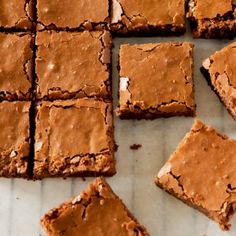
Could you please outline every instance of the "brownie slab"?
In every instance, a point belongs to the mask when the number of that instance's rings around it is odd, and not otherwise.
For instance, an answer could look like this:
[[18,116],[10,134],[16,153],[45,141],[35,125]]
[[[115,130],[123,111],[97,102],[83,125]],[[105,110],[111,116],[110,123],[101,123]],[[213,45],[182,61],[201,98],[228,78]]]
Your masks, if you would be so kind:
[[185,33],[185,0],[151,0],[147,1],[127,0],[112,0],[112,8],[111,25],[110,27],[113,32],[117,34],[127,35],[132,34],[140,34],[167,35],[177,35]]
[[63,99],[83,97],[100,97],[105,98],[110,97],[111,93],[110,82],[110,61],[111,37],[109,32],[105,31],[90,32],[86,31],[81,33],[45,31],[37,33],[36,42],[37,48],[36,57],[37,89],[37,97],[47,100],[48,99]]
[[196,38],[234,38],[236,35],[236,2],[231,0],[220,0],[222,1],[216,0],[188,0],[188,9],[187,18],[189,19],[192,30],[193,36]]
[[204,61],[201,70],[203,74],[206,78],[209,84],[216,93],[220,99],[226,107],[235,120],[236,118],[236,62],[236,43],[234,42],[221,50],[217,52],[205,60]]
[[112,235],[127,236],[135,235],[142,236],[147,236],[149,235],[144,227],[138,223],[136,219],[131,214],[121,200],[115,194],[103,178],[98,178],[92,183],[78,196],[69,201],[62,204],[58,207],[51,210],[41,219],[41,224],[48,236],[58,235],[65,236],[87,236],[91,235],[102,236],[108,236]]
[[0,56],[2,59],[0,62],[0,100],[29,100],[32,96],[32,90],[31,92],[32,84],[32,76],[33,72],[32,68],[33,54],[32,46],[33,42],[32,36],[28,34],[12,34],[0,33]]
[[186,43],[165,43],[153,44],[131,45],[122,45],[120,49],[120,59],[119,63],[120,71],[119,108],[117,110],[117,115],[125,119],[135,118],[139,119],[143,118],[148,119],[152,119],[160,117],[167,117],[177,115],[193,116],[195,113],[194,90],[193,85],[193,56],[192,58],[193,44],[184,42]]
[[0,5],[1,5],[0,16],[0,29],[4,29],[4,30],[8,29],[27,30],[31,29],[33,24],[34,8],[34,4],[35,4],[34,0],[1,0]]
[[73,100],[49,102],[45,102],[39,103],[37,107],[36,121],[35,152],[34,177],[39,178],[54,176],[58,176],[65,177],[70,176],[111,175],[115,174],[115,160],[113,154],[115,148],[113,138],[112,114],[111,113],[112,108],[111,103],[102,102],[91,99],[82,99],[78,100]]
[[179,145],[174,153],[162,168],[155,180],[157,185],[189,205],[197,209],[218,223],[223,230],[228,230],[230,226],[229,222],[236,208],[236,197],[235,193],[236,179],[236,141],[232,140],[199,121],[196,120],[191,130],[185,137]]
[[30,149],[30,127],[29,116],[30,102],[11,102],[5,101],[0,103],[0,125],[1,129],[0,136],[0,177],[28,177],[28,165]]
[[61,29],[92,30],[100,30],[105,29],[110,20],[109,11],[109,0],[71,0],[69,4],[67,0],[50,0],[52,1],[44,0],[37,0],[38,29]]

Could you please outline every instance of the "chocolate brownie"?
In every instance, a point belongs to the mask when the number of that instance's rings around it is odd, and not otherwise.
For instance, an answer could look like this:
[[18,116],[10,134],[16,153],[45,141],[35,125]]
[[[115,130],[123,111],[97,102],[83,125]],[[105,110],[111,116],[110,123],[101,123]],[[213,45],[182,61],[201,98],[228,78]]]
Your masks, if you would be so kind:
[[209,84],[213,89],[219,97],[233,117],[236,119],[236,62],[236,41],[217,52],[204,61],[201,70],[205,76]]
[[33,59],[33,53],[32,48],[33,40],[31,35],[27,34],[10,34],[0,33],[0,57],[2,58],[0,62],[0,100],[29,100],[32,96],[32,90],[31,92],[32,84],[32,77],[33,71],[32,67]]
[[109,80],[110,75],[111,37],[109,32],[105,31],[90,32],[86,31],[81,33],[71,32],[64,32],[44,31],[37,34],[36,40],[37,50],[36,54],[37,94],[37,98],[50,99],[63,99],[83,97],[99,97],[106,98],[111,96],[110,79]]
[[49,102],[45,101],[37,105],[36,124],[35,147],[34,178],[40,178],[54,176],[66,177],[68,176],[111,175],[115,174],[115,161],[113,154],[115,147],[113,137],[112,115],[111,113],[112,107],[111,103],[102,102],[91,99],[81,99],[77,100],[73,100]]
[[218,223],[223,230],[228,230],[230,226],[229,222],[236,208],[235,194],[236,178],[236,141],[232,140],[199,121],[196,121],[192,128],[179,145],[177,149],[164,166],[163,166],[155,180],[157,185],[184,202],[202,212],[210,218]]
[[196,38],[232,38],[236,36],[236,1],[234,0],[188,0],[188,11],[187,16],[190,22],[190,25],[192,29],[193,35]]
[[193,85],[193,56],[192,58],[193,45],[187,42],[181,43],[172,43],[145,44],[139,45],[122,45],[120,49],[120,78],[119,101],[119,107],[117,110],[117,114],[122,118],[127,119],[134,118],[139,119],[143,118],[148,119],[152,119],[160,117],[167,117],[176,115],[195,116],[194,90]]
[[68,29],[85,30],[100,30],[105,29],[110,20],[109,11],[109,0],[70,0],[68,5],[68,0],[49,0],[37,0],[37,4],[38,26],[39,29]]
[[156,35],[177,35],[185,33],[185,0],[150,0],[146,1],[128,0],[112,0],[112,8],[111,27],[110,25],[111,30],[117,34],[142,34],[146,33]]
[[147,236],[149,235],[145,228],[141,225],[137,221],[128,210],[122,201],[115,194],[107,183],[104,178],[97,178],[94,182],[89,185],[86,190],[81,193],[80,195],[69,201],[62,204],[58,207],[51,210],[42,218],[41,223],[47,235],[48,236],[58,235],[63,236],[87,236],[91,235],[102,236],[109,236],[113,235],[126,236],[136,235],[141,236]]
[[33,24],[34,12],[34,7],[35,1],[33,0],[0,0],[0,29],[4,29],[4,30],[8,29],[27,30],[31,29]]
[[28,177],[28,165],[30,149],[30,127],[29,118],[30,102],[11,102],[5,101],[0,103],[0,125],[1,129],[0,136],[0,176],[7,177]]

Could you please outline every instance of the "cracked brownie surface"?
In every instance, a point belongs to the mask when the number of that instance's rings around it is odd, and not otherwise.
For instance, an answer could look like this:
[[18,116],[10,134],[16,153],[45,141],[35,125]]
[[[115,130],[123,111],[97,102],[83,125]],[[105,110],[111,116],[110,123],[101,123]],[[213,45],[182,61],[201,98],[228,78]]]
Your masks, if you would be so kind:
[[236,41],[217,52],[205,60],[204,59],[203,65],[201,69],[202,72],[205,76],[209,84],[213,89],[219,97],[233,117],[236,119],[236,62]]
[[109,32],[105,31],[90,32],[86,31],[82,33],[60,32],[47,31],[38,33],[36,39],[37,50],[36,54],[37,94],[37,98],[50,99],[66,99],[74,97],[99,97],[106,98],[111,96],[110,77],[111,37]]
[[94,182],[87,187],[88,188],[78,196],[71,200],[50,211],[42,218],[41,223],[48,236],[58,235],[65,236],[90,236],[94,235],[99,236],[108,236],[112,235],[127,236],[147,236],[149,235],[144,227],[139,224],[119,198],[115,195],[110,187],[103,178],[97,178]]
[[142,118],[151,119],[163,116],[184,115],[195,115],[195,108],[192,70],[193,64],[192,51],[194,46],[190,43],[160,43],[158,44],[126,45],[122,45],[120,49],[120,78],[119,101],[119,107],[116,113],[122,118]]
[[34,0],[0,0],[0,4],[1,8],[0,13],[0,28],[6,29],[10,29],[14,28],[15,29],[28,30],[32,28],[32,25],[34,13]]
[[0,33],[0,56],[2,59],[0,62],[0,100],[27,100],[32,97],[32,93],[31,89],[32,85],[32,77],[33,71],[32,67],[33,53],[32,47],[33,41],[31,34],[12,34]]
[[193,32],[193,36],[197,38],[201,37],[206,38],[232,38],[236,36],[236,1],[234,0],[188,0],[188,11],[187,16],[190,21],[190,24]]
[[50,176],[59,176],[64,177],[68,176],[109,175],[115,174],[115,161],[113,154],[115,148],[113,138],[112,114],[111,113],[112,108],[111,103],[102,102],[91,99],[74,100],[49,102],[39,103],[37,107],[35,143],[35,153],[34,178],[40,178]]
[[185,32],[185,0],[148,0],[144,1],[130,0],[112,0],[111,30],[116,33],[120,34],[139,33],[149,32],[153,34],[160,35],[174,35],[181,34]]
[[156,184],[171,194],[175,196],[191,206],[201,211],[220,225],[223,230],[228,230],[230,226],[229,222],[236,208],[236,194],[235,190],[236,186],[236,173],[235,169],[236,163],[236,141],[232,140],[199,121],[196,121],[192,128],[179,145],[174,153],[160,171],[155,180]]
[[71,0],[68,5],[68,0],[50,0],[52,1],[44,0],[38,0],[37,3],[38,26],[41,30],[41,28],[54,29],[74,29],[85,30],[83,29],[92,30],[100,30],[105,28],[110,19],[109,14],[109,0]]
[[0,103],[0,125],[1,129],[0,136],[0,176],[7,177],[28,177],[28,166],[30,147],[30,136],[29,138],[30,127],[29,116],[30,102],[11,102],[5,101]]

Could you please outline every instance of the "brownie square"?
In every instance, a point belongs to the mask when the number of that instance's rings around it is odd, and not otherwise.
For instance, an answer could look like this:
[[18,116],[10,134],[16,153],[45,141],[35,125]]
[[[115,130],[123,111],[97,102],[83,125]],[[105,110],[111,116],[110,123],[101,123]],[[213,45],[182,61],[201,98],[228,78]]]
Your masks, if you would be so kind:
[[167,117],[176,115],[195,116],[195,109],[193,81],[193,59],[192,55],[193,47],[192,43],[172,43],[145,44],[139,45],[122,45],[120,49],[120,62],[119,60],[120,74],[119,105],[117,111],[117,115],[125,119],[135,118],[138,119],[152,119],[160,117]]
[[228,230],[230,226],[229,222],[236,208],[235,199],[236,173],[236,141],[232,140],[199,121],[196,120],[191,130],[185,137],[165,165],[163,166],[155,180],[156,184],[163,189],[184,202],[202,212],[210,218],[218,223],[223,230]]
[[27,30],[31,29],[33,24],[34,11],[34,7],[35,1],[33,0],[1,0],[0,5],[0,28],[4,29],[4,30],[8,29]]
[[28,165],[30,149],[30,125],[29,118],[30,102],[11,102],[5,101],[0,103],[0,125],[1,129],[0,136],[0,177],[28,177]]
[[34,178],[40,178],[52,176],[59,176],[63,177],[72,176],[107,175],[109,176],[115,174],[115,160],[113,154],[115,148],[114,144],[113,135],[112,114],[111,113],[112,107],[111,103],[102,102],[91,99],[81,99],[77,100],[73,100],[49,102],[44,101],[37,106],[35,144],[35,153]]
[[59,0],[61,1],[53,0],[37,0],[37,15],[38,25],[39,29],[59,29],[94,30],[100,30],[105,29],[110,20],[109,11],[109,0],[74,0],[69,2],[69,5],[67,0]]
[[111,40],[110,33],[106,31],[89,32],[87,31],[81,33],[71,32],[64,32],[44,31],[37,34],[36,40],[37,50],[36,54],[37,94],[37,98],[48,99],[63,99],[83,97],[99,97],[106,98],[111,96],[110,85],[110,74]]
[[193,36],[196,38],[232,38],[236,36],[236,2],[231,0],[213,0],[209,1],[203,0],[188,0],[188,9],[187,18],[189,19],[192,30]]
[[119,236],[117,235],[123,236],[127,235],[147,236],[149,235],[145,228],[141,225],[138,222],[132,215],[119,197],[115,194],[107,183],[104,178],[97,178],[94,182],[89,185],[80,195],[62,204],[58,207],[51,210],[45,214],[41,221],[41,224],[48,236],[58,235],[69,236],[75,235],[78,236],[86,236],[94,235],[112,236],[110,235]]
[[236,121],[236,62],[236,41],[217,52],[205,60],[204,61],[201,70],[203,74],[206,78],[209,84],[216,93],[225,106]]
[[29,100],[32,96],[32,77],[33,71],[32,67],[33,59],[33,53],[32,49],[33,41],[32,36],[28,34],[12,34],[0,33],[0,56],[2,59],[0,62],[0,100]]
[[141,35],[145,33],[156,35],[179,35],[185,33],[185,0],[152,0],[148,1],[126,0],[111,0],[112,2],[111,30],[115,33],[125,35],[133,34],[137,34]]

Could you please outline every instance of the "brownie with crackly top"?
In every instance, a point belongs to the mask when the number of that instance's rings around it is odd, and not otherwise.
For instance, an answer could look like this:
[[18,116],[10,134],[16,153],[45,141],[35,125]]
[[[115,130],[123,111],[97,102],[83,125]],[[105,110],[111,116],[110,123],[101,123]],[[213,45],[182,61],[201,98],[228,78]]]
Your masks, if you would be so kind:
[[207,80],[212,89],[214,90],[220,99],[234,119],[236,120],[236,62],[236,44],[235,42],[231,44],[216,52],[208,58],[204,60],[201,69],[201,71]]
[[81,99],[77,100],[57,101],[52,102],[44,101],[37,104],[35,143],[34,178],[39,178],[57,176],[61,177],[74,176],[83,176],[105,175],[110,176],[116,174],[115,165],[114,152],[115,148],[113,136],[112,113],[112,106],[110,102],[99,101],[92,99]]
[[194,100],[193,71],[193,59],[192,55],[193,51],[193,44],[185,42],[170,42],[172,43],[167,43],[132,45],[122,45],[120,49],[120,60],[119,62],[120,72],[119,105],[117,111],[117,115],[124,119],[129,119],[133,118],[138,119],[152,119],[160,117],[166,117],[178,115],[193,116],[195,115],[196,106]]
[[105,31],[97,31],[91,32],[87,31],[81,32],[65,32],[46,31],[37,33],[36,42],[37,47],[36,56],[36,71],[37,77],[36,81],[37,87],[37,98],[47,100],[77,98],[86,97],[111,98],[110,66],[111,54],[111,36],[109,32]]
[[188,0],[187,8],[188,8],[187,18],[189,19],[192,30],[193,36],[196,38],[217,38],[224,39],[222,38],[229,39],[236,37],[236,1],[234,0]]
[[30,34],[20,33],[16,34],[4,33],[0,33],[0,57],[2,58],[0,62],[0,101],[3,100],[15,101],[20,100],[30,100],[33,96],[32,80],[33,74],[33,36]]
[[127,236],[135,235],[144,236],[148,236],[149,234],[145,228],[135,219],[120,199],[115,194],[104,178],[98,178],[92,183],[78,196],[69,201],[62,204],[58,207],[51,210],[45,214],[41,221],[41,224],[46,232],[47,236],[52,236],[56,235],[65,236],[87,236],[91,235],[102,236],[108,236],[112,235]]
[[236,173],[235,169],[236,163],[236,141],[229,138],[221,134],[211,127],[205,124],[200,121],[196,120],[190,132],[184,138],[170,158],[159,172],[155,180],[156,184],[163,189],[187,204],[197,209],[213,220],[217,222],[223,230],[228,230],[230,227],[230,220],[235,212],[236,206],[235,185],[236,187]]
[[106,25],[110,22],[109,5],[109,0],[70,0],[69,5],[67,0],[50,0],[52,1],[44,0],[37,0],[37,13],[38,29],[57,29],[64,30],[71,29],[82,30],[102,30],[108,26]]
[[153,35],[161,35],[165,36],[172,35],[179,35],[185,33],[185,0],[149,0],[144,2],[135,0],[112,0],[112,6],[111,23],[110,28],[115,34],[122,35],[126,35],[135,34],[142,35],[146,34]]
[[11,102],[5,101],[0,103],[0,126],[1,130],[0,135],[0,176],[5,177],[22,177],[27,178],[28,176],[29,159],[30,151],[30,123],[29,119],[30,107],[30,102],[21,101],[17,102]]

